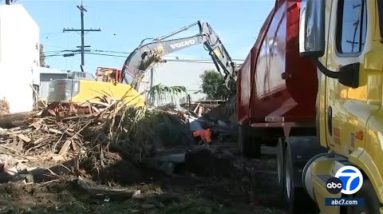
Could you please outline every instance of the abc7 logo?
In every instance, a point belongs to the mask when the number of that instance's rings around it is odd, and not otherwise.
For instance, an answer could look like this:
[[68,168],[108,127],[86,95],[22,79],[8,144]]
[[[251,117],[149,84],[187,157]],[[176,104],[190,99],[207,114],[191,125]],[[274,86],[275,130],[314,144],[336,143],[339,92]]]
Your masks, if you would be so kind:
[[344,166],[339,169],[336,173],[334,177],[329,178],[326,183],[326,189],[332,194],[336,194],[340,193],[340,192],[344,194],[349,195],[353,194],[359,191],[363,184],[363,176],[361,172],[356,168],[352,166]]

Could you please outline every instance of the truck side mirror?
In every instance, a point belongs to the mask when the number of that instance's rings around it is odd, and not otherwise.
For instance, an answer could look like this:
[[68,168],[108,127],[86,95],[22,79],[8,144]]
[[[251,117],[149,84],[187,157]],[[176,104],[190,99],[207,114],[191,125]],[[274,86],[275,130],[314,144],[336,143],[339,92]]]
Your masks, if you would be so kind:
[[316,58],[320,57],[324,55],[325,43],[325,1],[321,0],[302,0],[301,4],[299,34],[299,51],[301,56],[306,56]]
[[333,71],[329,70],[320,62],[318,58],[324,56],[325,46],[325,0],[302,0],[301,5],[300,17],[299,32],[299,51],[301,56],[313,58],[314,62],[318,68],[322,73],[328,77],[332,78],[336,78],[342,84],[349,87],[355,88],[359,87],[359,69],[360,63],[355,63],[343,66],[339,71]]

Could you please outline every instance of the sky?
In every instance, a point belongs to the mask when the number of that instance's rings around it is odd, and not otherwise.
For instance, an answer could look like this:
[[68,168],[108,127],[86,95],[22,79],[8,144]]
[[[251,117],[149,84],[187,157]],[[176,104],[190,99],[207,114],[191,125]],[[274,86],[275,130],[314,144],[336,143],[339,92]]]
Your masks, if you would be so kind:
[[[84,18],[86,29],[101,29],[101,32],[89,32],[85,34],[85,45],[90,45],[90,52],[85,55],[85,68],[87,72],[94,73],[97,67],[110,67],[121,68],[128,54],[137,47],[142,39],[162,36],[175,31],[184,26],[194,23],[198,20],[208,22],[219,36],[232,58],[241,60],[245,59],[250,49],[254,44],[261,26],[274,4],[275,0],[83,0],[83,4],[87,11]],[[44,52],[46,56],[46,64],[53,68],[65,70],[79,70],[81,61],[80,54],[70,57],[62,57],[66,50],[75,50],[81,43],[80,32],[63,32],[64,28],[80,29],[80,11],[76,6],[81,4],[81,0],[17,0],[16,3],[22,4],[39,25],[40,31],[40,43],[44,45]],[[209,55],[200,44],[198,45],[167,56],[191,59],[209,59]],[[173,38],[178,38],[188,35],[194,35],[198,33],[198,28],[193,28],[182,34]]]

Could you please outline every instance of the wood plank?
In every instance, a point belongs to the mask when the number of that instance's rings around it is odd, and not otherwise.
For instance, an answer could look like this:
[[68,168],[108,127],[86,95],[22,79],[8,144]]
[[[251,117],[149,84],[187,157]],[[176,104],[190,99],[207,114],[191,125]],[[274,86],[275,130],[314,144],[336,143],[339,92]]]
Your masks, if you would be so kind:
[[69,150],[72,143],[72,140],[69,139],[68,141],[67,139],[61,148],[59,152],[59,155],[64,156],[65,156],[68,151]]

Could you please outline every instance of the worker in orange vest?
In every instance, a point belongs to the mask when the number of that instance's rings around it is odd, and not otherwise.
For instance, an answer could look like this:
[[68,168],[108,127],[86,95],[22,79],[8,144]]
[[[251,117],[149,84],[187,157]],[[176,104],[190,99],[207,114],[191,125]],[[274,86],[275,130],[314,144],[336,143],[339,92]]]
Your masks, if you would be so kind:
[[193,132],[193,137],[197,138],[200,137],[203,143],[210,144],[211,144],[212,140],[211,138],[212,134],[212,130],[209,128],[205,129],[203,129],[197,130]]

